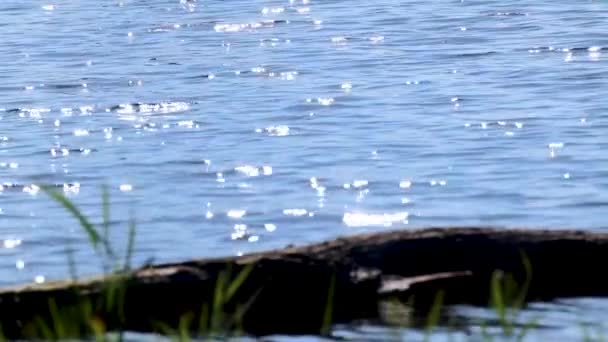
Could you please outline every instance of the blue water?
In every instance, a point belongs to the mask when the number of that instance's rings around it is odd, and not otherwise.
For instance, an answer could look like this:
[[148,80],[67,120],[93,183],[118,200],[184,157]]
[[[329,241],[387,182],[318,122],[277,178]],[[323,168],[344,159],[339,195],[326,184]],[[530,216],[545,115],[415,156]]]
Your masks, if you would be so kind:
[[[101,264],[74,220],[36,186],[53,183],[98,223],[101,219],[101,185],[111,189],[113,243],[124,246],[129,217],[137,219],[136,263],[236,254],[326,239],[343,235],[389,229],[451,225],[485,225],[517,227],[605,229],[608,200],[608,98],[603,94],[608,85],[608,40],[605,23],[608,7],[606,1],[399,1],[357,2],[337,0],[244,1],[149,0],[145,1],[46,0],[42,1],[5,1],[0,4],[0,179],[0,285],[67,277],[66,248],[75,248],[79,274],[99,273]],[[555,327],[576,326],[576,315]]]

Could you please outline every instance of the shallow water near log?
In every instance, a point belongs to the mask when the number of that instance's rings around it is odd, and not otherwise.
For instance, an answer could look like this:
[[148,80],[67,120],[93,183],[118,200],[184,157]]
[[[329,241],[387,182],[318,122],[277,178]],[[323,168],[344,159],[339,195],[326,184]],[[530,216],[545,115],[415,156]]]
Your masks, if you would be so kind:
[[[39,190],[38,185],[55,184],[96,221],[101,221],[101,185],[111,189],[113,242],[124,246],[129,216],[137,218],[136,264],[245,253],[364,232],[429,226],[480,225],[604,230],[608,202],[607,153],[608,101],[601,91],[608,85],[608,39],[605,34],[606,2],[449,1],[436,3],[387,0],[367,4],[335,0],[233,1],[159,0],[91,1],[46,0],[25,2],[7,1],[0,3],[0,184],[0,285],[67,277],[66,245],[75,249],[80,275],[100,272],[100,263],[74,219]],[[530,334],[543,339],[581,333],[581,325],[596,326],[608,318],[608,301],[583,299],[531,307],[530,314],[539,313],[543,327]],[[400,336],[410,330],[364,327],[338,329],[347,337]],[[461,314],[472,319],[488,316],[489,312],[463,309]]]

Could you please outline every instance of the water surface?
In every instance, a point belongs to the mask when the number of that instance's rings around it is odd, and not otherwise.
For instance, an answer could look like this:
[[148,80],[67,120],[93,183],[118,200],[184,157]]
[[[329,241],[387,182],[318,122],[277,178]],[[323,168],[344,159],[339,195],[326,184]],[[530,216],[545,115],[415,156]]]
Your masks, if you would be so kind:
[[[0,4],[0,156],[0,281],[1,285],[66,277],[66,245],[75,248],[80,274],[99,272],[100,263],[74,220],[36,186],[53,183],[98,222],[101,216],[101,185],[108,185],[111,192],[114,243],[124,245],[129,216],[137,218],[136,262],[180,260],[185,258],[230,255],[326,239],[342,235],[390,229],[448,225],[524,226],[531,228],[581,228],[603,231],[608,200],[608,137],[608,101],[602,90],[608,86],[608,37],[604,34],[608,5],[601,1],[445,1],[435,2],[385,0],[367,3],[337,0],[243,1],[132,0],[128,1],[6,1]],[[579,328],[579,315],[560,316],[564,308],[593,308],[597,319],[608,316],[608,307],[598,300],[568,302],[547,309],[553,328],[542,330],[549,334]]]

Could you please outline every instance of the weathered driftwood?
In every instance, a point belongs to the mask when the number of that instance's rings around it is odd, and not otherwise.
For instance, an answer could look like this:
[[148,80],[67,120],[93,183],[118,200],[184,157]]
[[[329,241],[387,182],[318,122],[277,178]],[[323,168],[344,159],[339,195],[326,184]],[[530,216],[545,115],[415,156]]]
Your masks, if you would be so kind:
[[[529,283],[526,300],[547,300],[558,297],[608,295],[608,278],[602,266],[608,258],[608,234],[577,231],[520,230],[481,228],[447,228],[440,229],[403,230],[342,238],[322,243],[236,257],[197,260],[146,267],[110,281],[103,277],[75,282],[60,282],[0,290],[0,320],[5,335],[12,336],[34,335],[36,317],[53,322],[50,317],[77,312],[74,317],[85,317],[82,310],[90,312],[108,329],[123,329],[141,331],[157,330],[160,325],[175,327],[191,318],[190,328],[197,329],[206,302],[211,313],[215,297],[226,315],[214,318],[228,329],[238,328],[253,334],[319,332],[327,317],[334,323],[366,319],[374,320],[380,318],[379,301],[396,296],[423,311],[428,309],[438,291],[444,290],[446,303],[488,304],[491,275],[498,269],[510,275],[520,284]],[[226,285],[248,270],[248,275],[235,292]],[[235,293],[229,300],[219,301],[216,294],[222,293],[224,300],[231,292]],[[528,261],[532,271],[530,278],[523,259]]]

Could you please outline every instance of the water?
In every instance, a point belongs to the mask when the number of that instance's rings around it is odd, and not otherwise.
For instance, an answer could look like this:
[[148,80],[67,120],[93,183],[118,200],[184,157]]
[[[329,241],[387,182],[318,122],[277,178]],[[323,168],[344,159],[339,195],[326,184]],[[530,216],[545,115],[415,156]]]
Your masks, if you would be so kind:
[[[2,285],[66,277],[66,245],[75,247],[80,274],[99,272],[100,264],[74,220],[32,184],[55,184],[98,222],[101,215],[101,185],[111,188],[114,242],[125,244],[127,222],[132,214],[138,222],[135,262],[181,260],[190,257],[230,255],[385,229],[448,225],[479,225],[603,229],[608,201],[607,153],[608,101],[601,90],[608,86],[608,38],[605,34],[606,2],[442,1],[437,3],[387,0],[368,4],[345,1],[214,1],[159,0],[141,1],[7,1],[0,3],[0,108],[0,225],[0,281]],[[577,329],[581,315],[560,316],[565,307],[593,308],[598,321],[608,316],[608,305],[598,300],[569,302],[541,312],[553,318],[553,329]]]

